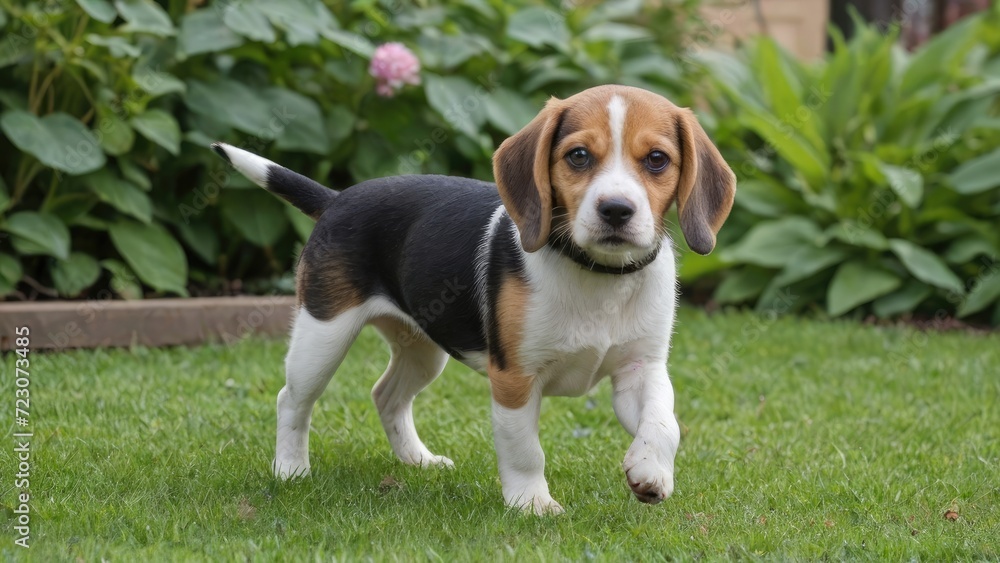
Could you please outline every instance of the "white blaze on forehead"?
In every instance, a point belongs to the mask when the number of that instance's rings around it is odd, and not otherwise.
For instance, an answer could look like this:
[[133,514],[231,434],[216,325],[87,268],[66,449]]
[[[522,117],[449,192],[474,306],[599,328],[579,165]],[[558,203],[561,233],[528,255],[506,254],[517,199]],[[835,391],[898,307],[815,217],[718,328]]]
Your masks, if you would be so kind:
[[616,161],[622,158],[623,140],[623,132],[625,120],[626,109],[624,101],[620,96],[613,96],[608,105],[609,119],[614,157]]

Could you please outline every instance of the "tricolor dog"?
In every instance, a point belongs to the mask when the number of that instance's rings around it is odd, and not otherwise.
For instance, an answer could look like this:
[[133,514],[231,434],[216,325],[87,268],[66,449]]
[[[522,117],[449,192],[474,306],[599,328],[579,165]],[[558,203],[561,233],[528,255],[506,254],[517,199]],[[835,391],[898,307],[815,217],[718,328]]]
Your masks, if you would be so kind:
[[563,100],[551,99],[536,118],[500,146],[493,157],[495,183],[433,175],[400,176],[367,181],[337,192],[255,155],[222,143],[212,147],[250,180],[285,199],[318,222],[302,251],[297,270],[297,311],[286,361],[286,384],[277,396],[277,441],[273,472],[283,479],[309,473],[309,432],[312,408],[363,327],[372,324],[390,344],[393,356],[371,393],[393,451],[405,463],[423,466],[452,466],[451,459],[432,453],[418,437],[412,413],[413,398],[440,374],[449,355],[488,376],[492,394],[492,420],[502,491],[506,504],[539,514],[563,511],[550,494],[538,432],[542,396],[582,396],[606,376],[612,379],[614,412],[634,440],[622,463],[627,481],[638,500],[653,504],[671,495],[674,485],[674,460],[680,438],[667,362],[676,302],[675,255],[663,221],[668,208],[676,201],[681,231],[694,252],[709,253],[734,201],[735,177],[692,113],[653,93],[625,86],[600,86]]

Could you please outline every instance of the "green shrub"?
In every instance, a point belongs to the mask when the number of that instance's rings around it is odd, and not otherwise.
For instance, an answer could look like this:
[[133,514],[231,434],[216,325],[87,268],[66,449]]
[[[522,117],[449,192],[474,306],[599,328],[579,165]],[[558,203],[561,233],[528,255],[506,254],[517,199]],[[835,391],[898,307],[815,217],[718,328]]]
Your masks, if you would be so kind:
[[834,29],[835,50],[824,60],[808,66],[785,54],[772,40],[758,40],[735,55],[707,54],[701,58],[716,88],[709,95],[717,121],[714,137],[739,177],[735,211],[720,235],[720,254],[708,258],[688,257],[683,272],[688,280],[724,271],[713,297],[720,303],[755,303],[760,310],[794,310],[821,305],[831,317],[860,311],[887,318],[910,312],[971,316],[1000,323],[1000,120],[997,109],[1000,90],[1000,12],[967,19],[909,55],[898,46],[896,30],[884,34],[859,22],[859,33],[847,43]]
[[[675,0],[646,5],[639,0],[618,0],[561,10],[559,2],[425,1],[418,8],[398,0],[347,2],[237,0],[207,4],[177,0],[93,0],[28,2],[0,0],[0,235],[0,295],[47,293],[87,297],[107,288],[124,297],[140,297],[146,287],[156,293],[179,294],[239,290],[230,280],[266,278],[288,272],[297,245],[311,231],[311,221],[230,171],[206,149],[211,140],[222,140],[247,148],[338,188],[371,177],[413,172],[446,173],[489,178],[493,147],[529,120],[549,95],[566,95],[599,83],[616,82],[646,87],[675,97],[687,88],[672,57],[696,25],[694,0]],[[407,87],[392,99],[376,96],[367,68],[375,45],[399,40],[416,52],[423,66],[422,85]]]

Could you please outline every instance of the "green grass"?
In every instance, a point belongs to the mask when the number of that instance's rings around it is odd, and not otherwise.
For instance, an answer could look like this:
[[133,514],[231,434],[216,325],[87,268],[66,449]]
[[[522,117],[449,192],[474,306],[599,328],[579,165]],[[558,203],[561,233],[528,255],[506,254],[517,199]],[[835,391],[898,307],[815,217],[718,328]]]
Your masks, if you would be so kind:
[[[411,559],[781,559],[996,560],[1000,555],[1000,341],[996,334],[936,334],[789,318],[771,322],[746,314],[713,315],[682,309],[670,363],[684,435],[678,455],[675,496],[656,507],[634,501],[619,466],[631,439],[614,419],[607,380],[587,398],[546,398],[541,425],[551,491],[568,513],[547,519],[523,516],[503,508],[489,423],[489,391],[484,378],[455,363],[416,402],[417,427],[431,450],[455,459],[456,470],[422,470],[401,465],[392,455],[368,393],[387,361],[387,351],[375,334],[366,331],[320,401],[313,419],[311,478],[291,484],[276,483],[267,473],[273,452],[275,395],[282,384],[283,342],[248,340],[236,345],[164,350],[90,351],[32,355],[32,413],[35,436],[31,488],[33,546],[26,552],[12,545],[12,445],[0,451],[4,475],[2,496],[7,532],[0,557],[39,560],[309,560],[337,558]],[[10,377],[4,377],[5,397],[13,397]],[[960,514],[955,522],[942,517],[950,509]],[[3,357],[5,375],[14,361]],[[379,486],[389,476],[397,485]]]

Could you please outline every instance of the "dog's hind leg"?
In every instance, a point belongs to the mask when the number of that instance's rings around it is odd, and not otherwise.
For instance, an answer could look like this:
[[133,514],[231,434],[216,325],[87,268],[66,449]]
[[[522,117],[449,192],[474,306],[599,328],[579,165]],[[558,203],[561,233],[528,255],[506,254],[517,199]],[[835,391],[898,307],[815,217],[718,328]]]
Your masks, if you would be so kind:
[[309,433],[312,410],[316,400],[323,391],[367,320],[363,307],[356,307],[340,313],[331,320],[321,321],[313,316],[302,306],[297,313],[286,359],[286,384],[278,394],[277,403],[277,428],[276,451],[273,467],[275,476],[282,479],[307,475],[310,469],[309,458]]
[[398,320],[384,317],[371,321],[391,347],[391,357],[389,365],[372,390],[372,397],[377,407],[382,424],[394,452],[404,463],[421,466],[453,466],[453,462],[446,457],[432,454],[420,439],[415,428],[412,407],[415,396],[435,379],[444,369],[448,356],[441,348],[411,327]]

